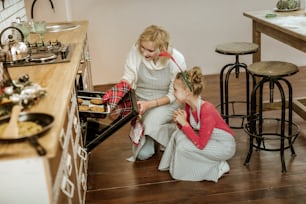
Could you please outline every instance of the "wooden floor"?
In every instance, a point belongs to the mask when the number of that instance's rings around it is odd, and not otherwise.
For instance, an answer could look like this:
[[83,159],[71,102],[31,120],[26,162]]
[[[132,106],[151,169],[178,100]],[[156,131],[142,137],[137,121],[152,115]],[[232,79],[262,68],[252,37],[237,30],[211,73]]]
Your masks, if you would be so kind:
[[[230,172],[220,179],[218,183],[205,181],[199,182],[191,182],[177,181],[172,179],[167,172],[160,172],[157,169],[162,153],[158,151],[154,157],[146,161],[138,161],[135,163],[131,163],[126,160],[131,154],[131,144],[128,137],[129,125],[125,126],[93,150],[89,155],[87,204],[95,204],[112,203],[116,204],[129,203],[203,203],[207,204],[226,203],[276,203],[305,204],[306,198],[306,124],[302,118],[294,114],[294,122],[300,125],[302,130],[294,145],[297,156],[292,158],[289,150],[285,154],[285,158],[288,172],[284,174],[281,173],[280,157],[278,152],[254,151],[249,166],[245,166],[244,162],[248,149],[248,136],[242,129],[235,129],[237,144],[237,150],[235,155],[229,162],[231,168]],[[203,93],[203,97],[215,104],[219,104],[219,80],[218,75],[205,76],[207,87]],[[287,78],[292,82],[295,97],[306,96],[305,84],[306,68],[302,68],[298,74]],[[235,80],[231,85],[232,95],[243,96],[242,87],[243,76],[240,76],[239,80]],[[97,90],[103,91],[105,87],[97,87]],[[276,114],[276,110],[270,112],[271,115]]]

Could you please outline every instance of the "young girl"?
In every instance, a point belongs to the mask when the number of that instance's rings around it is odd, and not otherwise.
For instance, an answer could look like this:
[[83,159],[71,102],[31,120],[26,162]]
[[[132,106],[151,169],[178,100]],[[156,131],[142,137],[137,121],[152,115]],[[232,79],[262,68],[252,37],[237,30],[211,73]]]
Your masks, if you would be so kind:
[[201,99],[201,94],[204,87],[203,76],[199,67],[194,67],[190,70],[178,73],[174,82],[174,94],[179,102],[185,104],[185,110],[179,109],[174,112],[173,119],[177,124],[177,130],[173,133],[160,162],[159,167],[159,171],[168,170],[173,178],[179,180],[201,181],[205,180],[217,182],[222,175],[230,170],[229,166],[226,161],[235,155],[236,145],[233,133],[229,127],[224,121],[219,113],[212,104],[205,100]]

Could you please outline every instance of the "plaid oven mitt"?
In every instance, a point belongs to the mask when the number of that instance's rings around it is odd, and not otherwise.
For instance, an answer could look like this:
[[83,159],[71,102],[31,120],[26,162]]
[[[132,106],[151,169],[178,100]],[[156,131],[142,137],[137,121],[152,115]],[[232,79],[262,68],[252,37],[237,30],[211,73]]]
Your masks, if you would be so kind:
[[110,112],[112,113],[116,113],[114,114],[124,116],[131,112],[132,107],[131,106],[131,102],[128,97],[124,100],[122,100],[126,94],[127,93],[129,92],[131,88],[129,84],[127,82],[123,81],[121,81],[113,87],[107,91],[103,97],[103,101],[104,103],[108,103],[110,107]]

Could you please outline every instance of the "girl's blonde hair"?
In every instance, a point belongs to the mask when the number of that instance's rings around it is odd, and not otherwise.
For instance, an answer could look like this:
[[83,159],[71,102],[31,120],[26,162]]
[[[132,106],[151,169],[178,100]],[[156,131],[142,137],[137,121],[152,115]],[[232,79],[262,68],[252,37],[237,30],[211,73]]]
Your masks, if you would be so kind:
[[[197,66],[196,66],[192,68],[192,69],[184,71],[186,73],[181,72],[177,73],[176,78],[183,81],[187,89],[189,89],[188,85],[189,87],[190,85],[191,92],[195,95],[201,95],[202,92],[205,87],[205,85],[203,75],[201,71],[201,68]],[[186,77],[182,76],[185,75]]]
[[155,25],[151,25],[146,28],[145,29],[140,35],[138,39],[136,45],[137,43],[140,54],[141,52],[141,43],[145,41],[150,41],[154,43],[155,48],[160,50],[160,52],[166,51],[168,50],[169,42],[169,35],[167,31],[160,27]]

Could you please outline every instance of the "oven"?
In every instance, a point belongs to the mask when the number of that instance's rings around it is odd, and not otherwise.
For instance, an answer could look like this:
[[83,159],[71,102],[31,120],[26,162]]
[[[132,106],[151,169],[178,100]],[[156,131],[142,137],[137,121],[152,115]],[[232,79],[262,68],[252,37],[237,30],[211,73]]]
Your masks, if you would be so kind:
[[[93,99],[98,99],[101,101],[105,93],[103,92],[98,92],[78,91],[77,96],[78,99],[79,115],[81,123],[84,146],[87,152],[90,152],[101,143],[112,135],[118,130],[130,121],[138,116],[138,107],[136,101],[135,91],[132,89],[124,96],[118,104],[129,102],[129,107],[128,111],[123,114],[119,115],[115,120],[110,117],[110,112],[108,104],[104,104],[96,105],[95,104],[91,105],[90,101]],[[83,105],[87,105],[96,108],[91,110],[89,109],[84,109]],[[97,109],[101,108],[102,110]]]

